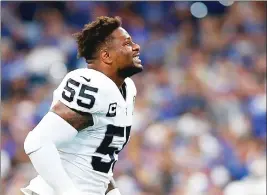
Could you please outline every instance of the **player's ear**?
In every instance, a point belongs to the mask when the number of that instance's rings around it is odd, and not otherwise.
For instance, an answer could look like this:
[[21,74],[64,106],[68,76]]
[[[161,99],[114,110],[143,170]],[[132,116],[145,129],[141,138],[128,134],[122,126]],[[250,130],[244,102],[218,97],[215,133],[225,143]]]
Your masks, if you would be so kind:
[[101,60],[107,64],[111,64],[112,62],[111,54],[110,53],[107,49],[104,49],[100,51],[100,56]]

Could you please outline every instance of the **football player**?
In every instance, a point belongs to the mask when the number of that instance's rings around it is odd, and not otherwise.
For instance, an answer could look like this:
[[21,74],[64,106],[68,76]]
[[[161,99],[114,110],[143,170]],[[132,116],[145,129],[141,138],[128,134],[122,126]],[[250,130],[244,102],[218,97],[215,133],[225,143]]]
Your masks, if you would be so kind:
[[134,83],[129,77],[142,71],[143,69],[139,58],[140,46],[134,42],[126,30],[122,28],[120,18],[116,17],[105,17],[103,16],[90,23],[85,25],[83,29],[74,35],[77,41],[78,47],[78,55],[86,60],[89,67],[72,71],[67,74],[53,94],[53,100],[50,111],[46,114],[40,122],[27,136],[24,144],[24,148],[38,174],[36,178],[32,179],[27,187],[20,190],[27,195],[35,194],[40,195],[103,195],[107,193],[109,195],[120,195],[119,191],[116,187],[112,178],[114,165],[118,159],[118,154],[122,150],[129,140],[136,90]]

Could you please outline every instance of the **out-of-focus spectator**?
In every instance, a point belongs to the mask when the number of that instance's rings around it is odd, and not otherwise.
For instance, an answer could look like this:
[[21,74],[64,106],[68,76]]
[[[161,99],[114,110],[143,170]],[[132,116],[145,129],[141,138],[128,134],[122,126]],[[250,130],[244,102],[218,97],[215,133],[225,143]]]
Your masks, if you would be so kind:
[[266,193],[266,157],[263,158],[257,159],[256,159],[249,165],[250,171],[250,175],[242,180],[240,181],[234,181],[228,184],[225,189],[224,191],[224,195],[240,194],[249,195],[265,195]]

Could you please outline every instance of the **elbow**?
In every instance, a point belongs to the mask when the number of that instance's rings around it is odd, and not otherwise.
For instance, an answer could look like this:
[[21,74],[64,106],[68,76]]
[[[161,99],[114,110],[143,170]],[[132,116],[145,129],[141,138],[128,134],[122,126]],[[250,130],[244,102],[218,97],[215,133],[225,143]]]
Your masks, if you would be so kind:
[[40,149],[41,148],[40,137],[39,137],[37,132],[35,131],[30,131],[27,136],[24,142],[24,150],[27,155],[29,155],[34,152]]
[[38,150],[44,146],[46,145],[53,144],[56,146],[58,145],[69,141],[75,137],[77,133],[77,130],[75,129],[68,123],[63,119],[57,115],[51,112],[47,113],[40,122],[33,130],[29,132],[24,142],[24,147],[25,153],[29,155],[30,154]]

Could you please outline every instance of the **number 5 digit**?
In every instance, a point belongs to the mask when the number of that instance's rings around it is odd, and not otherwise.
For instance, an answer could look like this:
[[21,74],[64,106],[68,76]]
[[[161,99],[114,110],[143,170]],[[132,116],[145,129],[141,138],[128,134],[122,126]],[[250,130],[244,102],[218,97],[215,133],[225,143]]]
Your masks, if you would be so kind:
[[66,101],[71,102],[74,100],[75,92],[75,90],[68,85],[71,84],[77,87],[79,87],[80,83],[70,78],[69,80],[68,78],[68,80],[65,87],[64,88],[66,91],[70,93],[70,96],[67,96],[65,91],[63,91],[62,96]]
[[[85,108],[90,109],[94,106],[95,102],[95,98],[94,96],[87,93],[86,92],[90,91],[96,93],[98,92],[98,89],[93,87],[82,84],[81,89],[78,96],[79,97],[83,98],[84,99],[77,98],[77,104],[82,107]],[[74,101],[74,97],[76,93],[75,89],[70,86],[70,84],[74,85],[77,89],[80,85],[80,83],[70,78],[67,82],[63,92],[62,93],[62,98],[69,102],[73,102]],[[88,103],[84,101],[89,100],[90,102]],[[69,94],[69,96],[67,95],[66,94],[67,91]]]
[[81,91],[80,89],[79,97],[83,97],[83,98],[91,100],[89,104],[85,103],[80,99],[77,100],[77,104],[82,107],[89,109],[91,109],[93,106],[95,102],[95,97],[91,95],[86,93],[86,91],[91,91],[97,93],[99,89],[92,87],[82,84]]

